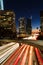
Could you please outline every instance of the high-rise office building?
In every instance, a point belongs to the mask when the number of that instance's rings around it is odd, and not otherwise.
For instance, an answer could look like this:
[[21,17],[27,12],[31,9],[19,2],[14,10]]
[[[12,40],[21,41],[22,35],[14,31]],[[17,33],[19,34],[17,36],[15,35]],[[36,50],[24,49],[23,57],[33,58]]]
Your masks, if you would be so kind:
[[10,37],[11,38],[16,37],[16,31],[15,18],[15,13],[14,12],[10,10],[5,10],[7,11],[3,10],[0,10],[0,37],[4,37],[9,38]]
[[0,0],[0,10],[4,10],[3,0]]
[[23,34],[23,37],[26,33],[26,27],[25,22],[26,24],[26,18],[24,17],[20,17],[22,18],[19,18],[18,22],[19,20],[19,35],[22,36]]
[[31,34],[32,30],[31,22],[31,18],[29,18],[21,17],[19,20],[19,35],[23,35],[22,34],[26,36]]
[[26,25],[26,32],[27,34],[31,34],[32,30],[31,22],[31,18],[27,18]]
[[43,11],[40,11],[40,28],[42,34],[43,32]]

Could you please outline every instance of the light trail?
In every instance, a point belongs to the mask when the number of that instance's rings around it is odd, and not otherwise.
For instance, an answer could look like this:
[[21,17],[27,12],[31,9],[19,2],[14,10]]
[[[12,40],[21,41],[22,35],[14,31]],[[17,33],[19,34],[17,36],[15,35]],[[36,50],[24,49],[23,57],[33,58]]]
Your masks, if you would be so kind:
[[[7,59],[6,63],[5,61],[3,65],[18,65],[19,61],[20,61],[20,65],[25,65],[27,57],[28,52],[29,50],[28,61],[28,65],[33,65],[33,57],[34,47],[33,46],[29,46],[24,44],[22,44],[22,46],[17,49],[14,53],[12,53],[9,59]],[[38,49],[36,47],[35,49],[38,60],[40,64],[41,65],[43,65],[43,59],[42,59]],[[38,37],[34,35],[35,36],[31,38],[30,36],[31,41],[32,40],[38,40],[36,38]],[[27,39],[29,39],[28,37]],[[21,61],[19,60],[21,59]],[[21,58],[21,57],[22,57],[23,58]]]
[[27,47],[24,54],[22,59],[20,65],[25,65],[26,60],[28,52],[30,46],[27,46]]
[[36,54],[40,65],[43,65],[43,60],[39,51],[37,48],[35,48]]
[[3,65],[10,65],[14,58],[21,50],[24,46],[24,44],[18,49],[17,50],[17,51],[13,53],[10,57]]
[[2,55],[0,57],[0,63],[2,63],[11,53],[19,47],[19,44],[17,43],[13,46],[11,46],[13,47]]
[[0,56],[1,56],[6,53],[6,52],[12,48],[12,46],[15,46],[13,45],[11,46],[6,48],[6,49],[0,51]]
[[28,65],[33,65],[33,48],[34,50],[33,46],[30,47],[29,56]]
[[40,34],[35,34],[28,37],[22,39],[32,40],[36,40],[39,35]]
[[12,43],[9,43],[5,45],[0,47],[0,51],[5,49],[6,48],[15,44],[15,42],[10,42]]
[[22,55],[25,50],[25,49],[27,46],[26,44],[20,54],[12,65],[17,65],[19,60],[20,60],[20,59]]
[[17,43],[12,42],[8,44],[1,47],[0,54],[0,56],[6,52],[11,49],[12,46],[16,44]]

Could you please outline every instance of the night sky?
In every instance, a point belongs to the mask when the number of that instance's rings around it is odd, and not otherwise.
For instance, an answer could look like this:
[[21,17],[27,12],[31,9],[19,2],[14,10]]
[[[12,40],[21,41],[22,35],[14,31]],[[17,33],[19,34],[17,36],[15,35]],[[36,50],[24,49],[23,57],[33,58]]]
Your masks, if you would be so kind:
[[30,18],[28,17],[32,16],[32,27],[33,29],[37,27],[40,27],[40,11],[43,10],[43,0],[4,0],[4,7],[5,11],[7,9],[13,10],[16,14],[16,22],[18,26],[18,20],[17,22],[18,18],[25,16],[23,17]]

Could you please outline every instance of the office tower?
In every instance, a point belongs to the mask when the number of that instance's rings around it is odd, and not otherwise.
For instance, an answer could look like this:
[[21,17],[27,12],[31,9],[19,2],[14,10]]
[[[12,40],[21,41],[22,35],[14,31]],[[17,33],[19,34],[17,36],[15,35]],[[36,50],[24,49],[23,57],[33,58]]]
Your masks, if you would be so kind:
[[40,11],[40,28],[42,35],[43,33],[43,11]]
[[24,17],[20,17],[22,18],[19,18],[18,22],[19,20],[19,34],[20,36],[24,36],[26,33],[26,27],[25,22],[26,24],[26,18]]
[[0,0],[0,10],[4,10],[3,0]]
[[31,34],[32,30],[31,22],[31,18],[27,18],[26,25],[26,32],[27,34]]
[[0,10],[0,37],[4,38],[2,37],[6,38],[4,37],[9,38],[17,37],[16,36],[16,31],[15,18],[15,13],[14,12],[10,10],[7,10],[3,11],[5,10]]

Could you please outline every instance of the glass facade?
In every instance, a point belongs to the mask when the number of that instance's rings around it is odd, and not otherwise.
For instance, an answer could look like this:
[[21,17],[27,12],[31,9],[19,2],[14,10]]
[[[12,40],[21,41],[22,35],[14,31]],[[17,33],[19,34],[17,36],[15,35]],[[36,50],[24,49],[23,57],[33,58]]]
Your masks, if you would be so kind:
[[27,34],[31,34],[32,31],[31,20],[30,18],[27,18],[26,25],[26,32]]
[[25,25],[26,19],[23,17],[22,16],[19,20],[19,33],[21,34],[25,34],[26,33],[26,29]]
[[42,33],[43,31],[43,11],[40,11],[40,27]]
[[12,11],[8,10],[4,11],[6,10],[0,10],[0,39],[1,37],[6,38],[15,38],[16,36],[16,31],[15,18],[15,13]]
[[4,10],[3,1],[4,0],[0,0],[0,10]]

